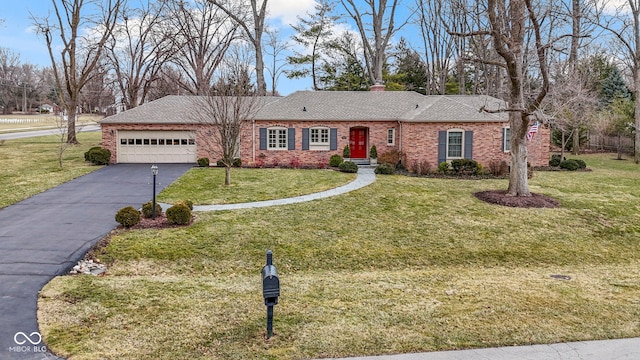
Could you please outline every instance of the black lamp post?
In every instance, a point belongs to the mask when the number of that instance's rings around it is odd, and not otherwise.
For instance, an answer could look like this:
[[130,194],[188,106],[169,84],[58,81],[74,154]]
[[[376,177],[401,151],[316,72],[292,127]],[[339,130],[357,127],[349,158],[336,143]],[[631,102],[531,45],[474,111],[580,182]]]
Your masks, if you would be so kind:
[[156,164],[151,165],[151,169],[153,176],[153,191],[152,212],[152,219],[155,219],[156,215],[156,177],[158,173],[158,168]]

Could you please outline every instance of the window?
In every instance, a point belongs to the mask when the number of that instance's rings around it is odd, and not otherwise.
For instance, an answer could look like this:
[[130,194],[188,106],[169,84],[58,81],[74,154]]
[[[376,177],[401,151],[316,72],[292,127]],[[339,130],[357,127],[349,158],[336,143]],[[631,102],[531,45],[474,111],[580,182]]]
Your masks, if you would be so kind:
[[447,133],[447,159],[459,159],[463,158],[463,131],[459,130],[449,130]]
[[308,150],[330,150],[330,132],[329,128],[319,127],[309,129],[309,145]]
[[287,143],[287,129],[279,128],[272,128],[268,130],[268,149],[281,149],[285,150],[288,148]]
[[510,128],[503,128],[503,152],[509,152],[510,150]]
[[389,146],[393,146],[395,143],[395,128],[389,128],[387,131],[387,145]]

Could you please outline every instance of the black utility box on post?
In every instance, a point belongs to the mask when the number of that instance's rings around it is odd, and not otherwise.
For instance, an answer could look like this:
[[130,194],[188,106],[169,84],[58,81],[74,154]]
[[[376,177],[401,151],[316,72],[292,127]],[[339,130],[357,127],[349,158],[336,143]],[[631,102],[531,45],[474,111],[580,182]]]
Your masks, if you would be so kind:
[[267,307],[267,339],[273,336],[273,306],[277,305],[280,292],[280,286],[276,268],[273,264],[273,257],[272,252],[268,249],[266,263],[262,270],[262,282],[264,302]]

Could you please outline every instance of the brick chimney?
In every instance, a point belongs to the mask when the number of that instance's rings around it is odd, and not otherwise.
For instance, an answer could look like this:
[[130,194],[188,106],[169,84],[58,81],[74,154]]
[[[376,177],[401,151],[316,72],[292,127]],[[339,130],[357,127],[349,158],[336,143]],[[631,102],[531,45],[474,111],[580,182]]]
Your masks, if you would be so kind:
[[385,86],[381,81],[377,80],[374,85],[373,84],[370,88],[370,91],[375,92],[385,91]]

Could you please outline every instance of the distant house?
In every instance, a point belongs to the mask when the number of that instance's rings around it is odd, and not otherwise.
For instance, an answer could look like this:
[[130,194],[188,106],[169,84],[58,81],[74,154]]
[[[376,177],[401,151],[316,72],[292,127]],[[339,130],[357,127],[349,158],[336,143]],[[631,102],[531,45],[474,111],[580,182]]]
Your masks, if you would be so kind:
[[[509,159],[509,126],[507,114],[482,112],[481,107],[495,110],[506,107],[501,100],[486,96],[447,95],[439,96],[426,96],[413,92],[372,91],[368,92],[325,92],[299,91],[285,97],[263,97],[260,109],[252,120],[244,121],[240,138],[239,156],[244,166],[326,166],[332,154],[342,155],[343,147],[350,145],[352,159],[365,163],[369,160],[369,148],[375,144],[380,155],[391,150],[403,152],[407,166],[417,162],[428,162],[435,167],[441,162],[464,158],[473,159],[486,166],[491,162]],[[101,120],[103,145],[112,151],[112,162],[129,162],[158,163],[181,162],[194,163],[198,157],[208,157],[214,162],[218,159],[211,156],[217,152],[206,138],[206,127],[211,125],[203,124],[194,118],[192,109],[196,103],[192,96],[169,96]],[[542,126],[529,145],[529,162],[534,166],[549,164],[549,130]]]
[[54,105],[46,103],[42,104],[38,107],[38,112],[43,113],[54,113],[56,108]]

